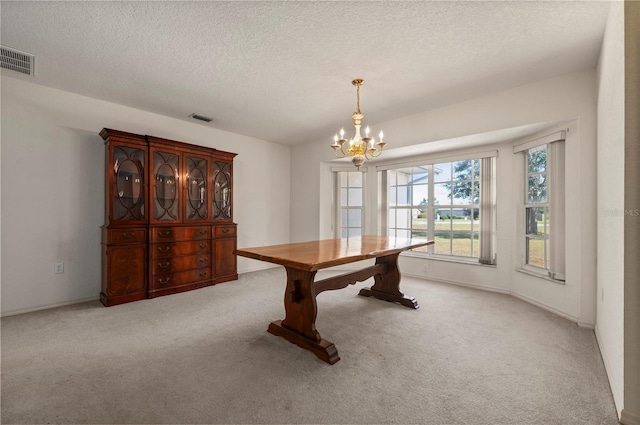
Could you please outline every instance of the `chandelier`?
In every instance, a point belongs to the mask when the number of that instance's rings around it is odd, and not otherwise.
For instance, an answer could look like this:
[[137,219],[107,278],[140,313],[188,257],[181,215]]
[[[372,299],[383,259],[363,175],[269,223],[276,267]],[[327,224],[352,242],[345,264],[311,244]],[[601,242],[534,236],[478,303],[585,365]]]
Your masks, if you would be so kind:
[[331,145],[337,158],[344,158],[350,155],[353,163],[358,171],[365,160],[370,160],[381,155],[386,142],[383,141],[384,134],[381,130],[379,134],[379,140],[377,143],[374,138],[369,136],[370,128],[367,126],[365,130],[365,138],[361,137],[360,131],[364,115],[360,110],[360,86],[364,84],[364,79],[355,79],[351,83],[357,87],[357,108],[352,117],[352,122],[355,128],[355,136],[349,140],[344,138],[345,131],[343,127],[339,132],[340,138],[337,133],[334,137],[334,143]]

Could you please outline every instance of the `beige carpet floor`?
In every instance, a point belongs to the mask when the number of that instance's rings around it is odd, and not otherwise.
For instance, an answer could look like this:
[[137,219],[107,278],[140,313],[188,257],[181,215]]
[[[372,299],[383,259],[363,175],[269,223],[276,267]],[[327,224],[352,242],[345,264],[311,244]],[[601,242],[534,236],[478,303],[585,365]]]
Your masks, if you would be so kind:
[[105,308],[96,301],[1,319],[1,423],[149,423],[220,423],[479,424],[617,424],[615,408],[593,332],[510,296],[403,277],[402,291],[417,298],[422,308],[415,310],[355,294],[361,287],[371,285],[371,281],[318,295],[317,328],[322,336],[335,343],[342,360],[330,367],[310,353],[266,332],[269,322],[283,318],[284,271],[280,268],[242,275],[238,281],[176,295]]

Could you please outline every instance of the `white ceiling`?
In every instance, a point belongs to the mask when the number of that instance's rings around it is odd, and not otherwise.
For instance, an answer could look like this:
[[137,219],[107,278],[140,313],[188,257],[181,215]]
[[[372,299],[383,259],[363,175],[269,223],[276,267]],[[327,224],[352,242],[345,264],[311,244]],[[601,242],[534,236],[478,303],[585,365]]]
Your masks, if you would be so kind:
[[361,76],[367,81],[361,89],[361,108],[366,122],[375,123],[542,79],[596,66],[610,3],[602,1],[508,1],[290,2],[161,2],[89,1],[67,2],[1,2],[1,44],[36,55],[35,78],[2,69],[2,75],[25,79],[39,84],[185,120],[192,112],[213,117],[214,122],[205,125],[274,142],[293,145],[326,137],[329,143],[337,128],[350,126],[350,116],[355,109],[355,90],[350,81]]

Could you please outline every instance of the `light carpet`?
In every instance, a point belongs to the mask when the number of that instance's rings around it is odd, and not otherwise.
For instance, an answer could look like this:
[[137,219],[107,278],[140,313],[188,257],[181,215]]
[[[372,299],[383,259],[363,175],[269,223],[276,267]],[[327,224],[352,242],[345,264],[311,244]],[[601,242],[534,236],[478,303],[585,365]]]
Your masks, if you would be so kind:
[[312,354],[265,331],[271,321],[283,318],[284,270],[280,268],[242,275],[238,281],[175,295],[106,308],[96,301],[1,319],[1,382],[1,423],[164,423],[305,424],[309,423],[380,424],[617,424],[616,413],[606,375],[593,332],[522,301],[506,295],[403,277],[402,291],[417,298],[422,308],[415,310],[356,294],[361,287],[372,285],[372,280],[340,290],[324,292],[318,296],[317,328],[322,336],[336,344],[341,360],[331,367]]

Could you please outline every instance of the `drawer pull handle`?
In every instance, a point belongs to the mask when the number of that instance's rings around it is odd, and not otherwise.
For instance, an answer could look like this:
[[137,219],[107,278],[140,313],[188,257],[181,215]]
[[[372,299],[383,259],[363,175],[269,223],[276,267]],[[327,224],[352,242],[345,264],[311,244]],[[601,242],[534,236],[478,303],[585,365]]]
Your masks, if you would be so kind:
[[170,246],[165,246],[167,247],[158,247],[158,251],[162,253],[164,253],[169,252],[171,248]]
[[206,257],[202,257],[197,260],[201,263],[208,261],[208,258]]
[[229,232],[229,228],[222,228],[222,233],[227,233]]
[[199,272],[200,276],[205,276],[209,273],[206,271],[201,272],[200,273]]
[[201,235],[204,235],[208,233],[208,231],[204,229],[201,229],[197,232]]
[[160,236],[169,236],[171,235],[171,231],[159,231],[158,234]]
[[207,248],[207,244],[201,244],[198,246],[202,249],[203,249]]
[[164,269],[169,267],[171,263],[169,261],[165,263],[159,263],[158,266],[159,268]]
[[132,233],[123,232],[122,235],[123,238],[126,239],[130,239],[135,237],[135,233],[131,232]]
[[170,277],[168,277],[164,279],[160,279],[157,281],[161,284],[165,284],[169,282],[170,281]]

